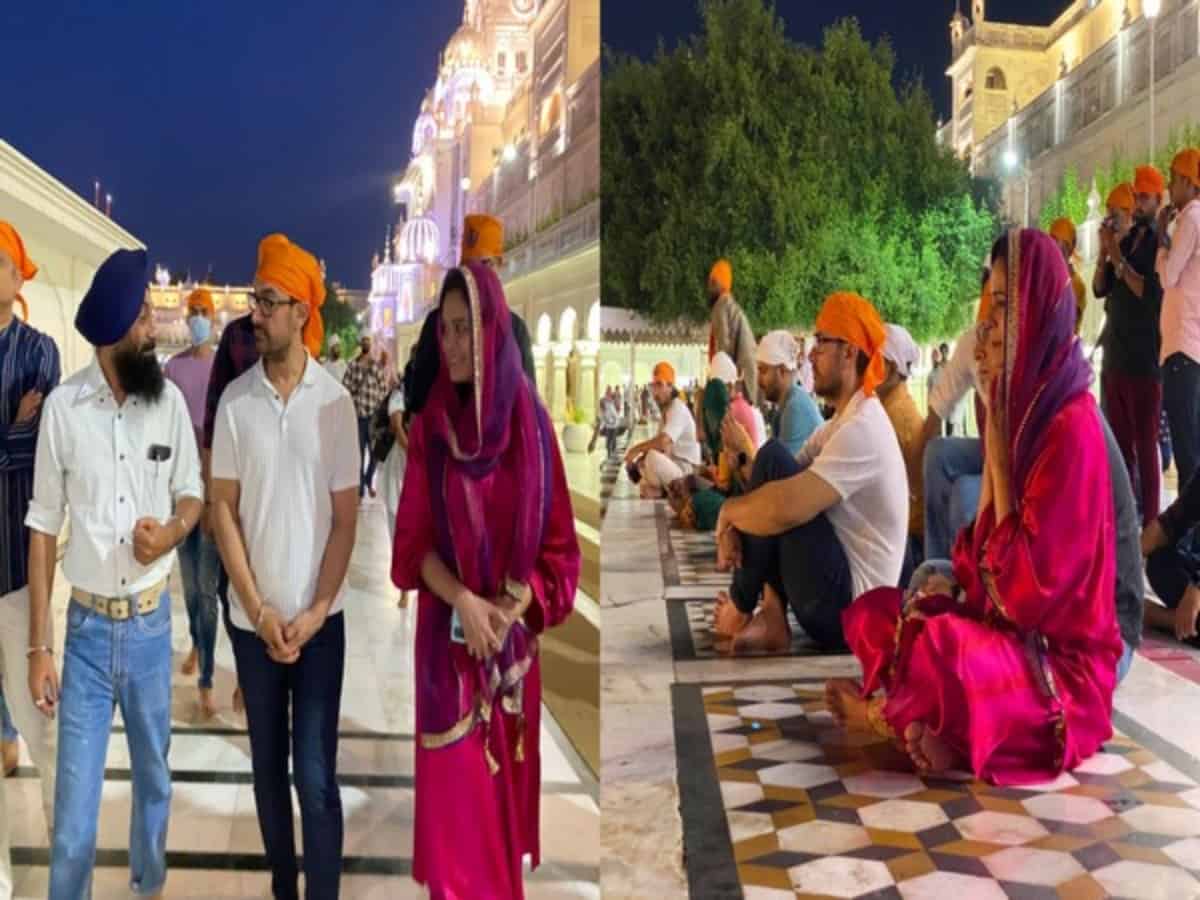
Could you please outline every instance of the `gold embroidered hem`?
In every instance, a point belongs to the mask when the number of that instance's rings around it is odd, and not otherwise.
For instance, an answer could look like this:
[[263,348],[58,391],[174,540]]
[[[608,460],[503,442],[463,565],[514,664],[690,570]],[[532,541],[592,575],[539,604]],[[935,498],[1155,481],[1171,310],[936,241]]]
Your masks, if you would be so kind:
[[880,736],[894,740],[898,738],[897,734],[887,721],[883,711],[886,704],[886,698],[878,697],[869,701],[867,708],[867,718],[873,730]]
[[440,749],[457,742],[466,737],[476,724],[477,714],[475,710],[471,710],[450,729],[441,733],[421,733],[420,738],[422,747],[426,749]]

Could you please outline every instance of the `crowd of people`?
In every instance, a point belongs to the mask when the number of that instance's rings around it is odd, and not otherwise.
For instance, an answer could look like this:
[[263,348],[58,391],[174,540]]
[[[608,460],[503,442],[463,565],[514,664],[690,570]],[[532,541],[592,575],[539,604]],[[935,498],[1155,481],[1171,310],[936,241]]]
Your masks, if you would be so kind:
[[[666,498],[683,526],[714,531],[717,569],[732,572],[730,588],[718,594],[712,627],[720,647],[733,654],[789,651],[794,624],[823,651],[852,651],[863,665],[863,679],[830,681],[827,698],[839,722],[894,737],[922,772],[961,768],[998,783],[1046,781],[1090,756],[1111,734],[1112,697],[1148,627],[1200,645],[1200,551],[1195,532],[1200,516],[1200,229],[1200,149],[1179,152],[1167,177],[1148,164],[1108,196],[1091,291],[1105,306],[1097,405],[1091,387],[1096,378],[1080,337],[1088,296],[1076,251],[1076,228],[1064,218],[1044,232],[1014,228],[998,238],[983,266],[977,318],[950,346],[938,346],[924,417],[907,387],[921,352],[902,324],[884,322],[871,301],[850,292],[828,296],[813,326],[813,349],[805,355],[789,331],[771,331],[755,342],[749,319],[732,294],[733,269],[725,259],[714,264],[708,281],[711,318],[708,380],[694,410],[682,399],[673,367],[660,362],[649,387],[662,419],[654,435],[629,447],[624,461],[643,498]],[[1160,434],[1164,413],[1178,475],[1179,499],[1161,511],[1162,475],[1170,460]],[[973,392],[980,437],[951,433],[956,411]],[[753,409],[768,409],[769,435],[756,430]],[[798,376],[806,355],[813,375],[810,387]]]
[[[22,734],[39,777],[50,846],[51,900],[90,897],[106,756],[115,708],[121,710],[131,760],[130,887],[138,895],[161,896],[167,873],[166,838],[171,803],[172,647],[170,576],[178,557],[192,646],[182,671],[197,675],[201,713],[212,716],[218,609],[232,648],[249,737],[257,814],[275,898],[300,896],[289,757],[300,808],[305,896],[325,900],[339,896],[345,830],[336,767],[349,618],[360,615],[362,600],[345,583],[363,503],[380,478],[392,544],[390,579],[399,590],[417,594],[414,876],[435,897],[523,897],[523,861],[539,864],[540,709],[539,635],[571,615],[580,571],[580,552],[558,443],[534,382],[527,330],[508,307],[496,268],[502,263],[503,225],[491,216],[467,217],[460,264],[448,273],[401,380],[364,335],[358,356],[347,362],[323,333],[324,280],[315,256],[278,233],[260,242],[249,314],[229,323],[214,350],[214,300],[201,288],[186,299],[190,348],[159,364],[146,251],[117,250],[100,266],[78,309],[74,327],[95,350],[87,367],[62,379],[59,351],[19,293],[38,272],[13,224],[0,222],[0,601],[0,665],[8,742]],[[61,569],[70,595],[62,667],[56,662],[52,608],[60,537],[70,527]],[[13,891],[4,790],[0,789],[0,897]]]

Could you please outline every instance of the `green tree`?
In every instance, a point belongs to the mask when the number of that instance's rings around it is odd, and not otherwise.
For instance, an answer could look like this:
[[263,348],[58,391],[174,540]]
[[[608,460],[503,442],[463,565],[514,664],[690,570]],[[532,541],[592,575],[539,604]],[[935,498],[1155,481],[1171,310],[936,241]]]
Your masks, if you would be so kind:
[[340,300],[335,289],[326,283],[326,301],[321,311],[325,332],[325,339],[321,349],[322,355],[327,355],[329,343],[335,334],[340,340],[344,357],[359,341],[361,329],[357,314],[351,305]]
[[936,143],[933,110],[926,92],[911,83],[896,87],[894,54],[887,42],[868,43],[852,18],[828,28],[820,50],[789,42],[774,8],[759,0],[704,0],[702,33],[672,52],[662,47],[651,62],[610,56],[603,89],[602,177],[603,302],[639,310],[658,320],[705,318],[704,280],[712,261],[724,255],[734,262],[735,292],[757,330],[811,323],[824,297],[835,289],[857,289],[873,300],[886,317],[906,324],[918,339],[946,336],[964,325],[978,291],[979,265],[995,229],[995,187],[972,181],[964,165]]

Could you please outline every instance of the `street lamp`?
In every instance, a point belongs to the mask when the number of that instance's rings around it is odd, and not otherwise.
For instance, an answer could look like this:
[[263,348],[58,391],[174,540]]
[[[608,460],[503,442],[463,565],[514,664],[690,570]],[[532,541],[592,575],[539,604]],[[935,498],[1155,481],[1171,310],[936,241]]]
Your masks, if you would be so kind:
[[1150,32],[1150,64],[1149,109],[1150,123],[1149,134],[1150,150],[1149,157],[1153,160],[1156,149],[1156,21],[1161,9],[1161,0],[1144,0],[1143,10],[1149,24]]

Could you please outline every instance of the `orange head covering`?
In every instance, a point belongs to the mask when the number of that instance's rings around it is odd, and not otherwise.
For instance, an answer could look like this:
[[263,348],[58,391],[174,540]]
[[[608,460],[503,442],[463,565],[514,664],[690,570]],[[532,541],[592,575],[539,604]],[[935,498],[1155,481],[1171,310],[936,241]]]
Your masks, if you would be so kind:
[[992,295],[990,277],[982,286],[980,300],[976,321],[977,325],[987,320],[990,315],[992,304]]
[[713,266],[710,272],[709,279],[714,282],[721,288],[722,294],[730,293],[732,289],[733,274],[730,262],[724,259],[720,259]]
[[[30,280],[37,274],[38,268],[28,256],[20,235],[12,225],[5,221],[0,221],[0,251],[6,254],[13,262],[18,272],[23,280]],[[28,321],[29,315],[27,303],[18,292],[16,299],[23,311],[23,320]]]
[[1143,194],[1161,196],[1164,192],[1166,187],[1164,178],[1161,172],[1154,165],[1143,165],[1136,168],[1133,184],[1133,189],[1136,194]]
[[654,368],[652,374],[653,379],[671,385],[675,385],[676,374],[674,368],[670,363],[664,361],[658,363]]
[[194,309],[204,309],[208,312],[210,317],[215,316],[215,305],[210,292],[206,289],[202,288],[198,288],[191,293],[187,298],[186,307],[189,312]]
[[282,233],[267,235],[260,243],[258,251],[258,265],[255,278],[280,289],[292,298],[305,303],[309,308],[309,316],[303,331],[303,341],[313,358],[318,357],[324,336],[323,323],[319,311],[325,300],[326,292],[319,263],[313,255],[293,243]]
[[1200,188],[1200,149],[1190,148],[1178,153],[1173,160],[1171,168],[1172,173],[1186,177],[1195,187]]
[[1075,250],[1077,238],[1076,229],[1073,223],[1069,218],[1064,217],[1056,220],[1051,225],[1048,233],[1053,237],[1069,245],[1072,252]]
[[463,236],[461,248],[461,262],[491,258],[502,258],[504,249],[504,235],[503,224],[499,219],[489,215],[472,214],[466,217],[464,221]]
[[886,337],[886,332],[883,321],[874,307],[869,301],[857,294],[849,292],[837,292],[827,298],[816,320],[815,329],[827,336],[841,339],[865,353],[870,361],[863,377],[863,393],[869,397],[874,394],[876,386],[885,380],[886,374],[883,353]]
[[1133,188],[1128,182],[1124,182],[1114,187],[1106,200],[1106,207],[1122,209],[1131,214],[1133,213],[1136,205],[1135,193]]

